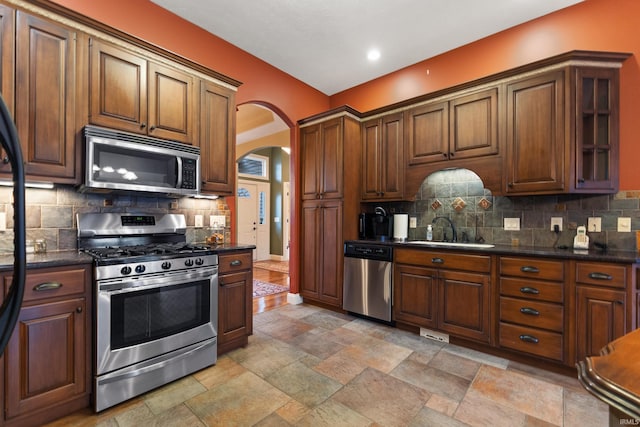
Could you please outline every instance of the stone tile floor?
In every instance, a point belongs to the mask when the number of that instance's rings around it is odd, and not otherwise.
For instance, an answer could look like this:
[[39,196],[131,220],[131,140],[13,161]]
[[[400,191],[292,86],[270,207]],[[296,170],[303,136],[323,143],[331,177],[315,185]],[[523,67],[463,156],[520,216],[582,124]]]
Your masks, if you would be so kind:
[[531,367],[449,344],[437,343],[397,329],[304,304],[283,306],[254,316],[254,333],[247,347],[222,356],[216,365],[95,415],[87,409],[57,421],[49,426],[269,426],[580,426],[608,426],[608,407],[584,390],[576,379]]

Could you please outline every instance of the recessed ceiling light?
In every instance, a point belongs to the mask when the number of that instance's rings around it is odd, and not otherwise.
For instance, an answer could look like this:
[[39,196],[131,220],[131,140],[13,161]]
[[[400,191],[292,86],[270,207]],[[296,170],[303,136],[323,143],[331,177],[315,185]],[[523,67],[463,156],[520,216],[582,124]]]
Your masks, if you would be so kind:
[[367,58],[371,61],[375,61],[379,59],[381,55],[381,54],[379,50],[374,48],[374,49],[369,50],[367,54]]

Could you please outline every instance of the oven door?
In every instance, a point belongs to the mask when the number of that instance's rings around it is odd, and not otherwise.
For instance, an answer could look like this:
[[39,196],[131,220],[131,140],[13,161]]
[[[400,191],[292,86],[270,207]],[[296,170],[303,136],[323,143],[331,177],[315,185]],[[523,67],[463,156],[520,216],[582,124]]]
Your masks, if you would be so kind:
[[134,277],[123,279],[98,281],[96,320],[96,375],[100,375],[179,349],[217,337],[218,274],[215,266],[176,272]]

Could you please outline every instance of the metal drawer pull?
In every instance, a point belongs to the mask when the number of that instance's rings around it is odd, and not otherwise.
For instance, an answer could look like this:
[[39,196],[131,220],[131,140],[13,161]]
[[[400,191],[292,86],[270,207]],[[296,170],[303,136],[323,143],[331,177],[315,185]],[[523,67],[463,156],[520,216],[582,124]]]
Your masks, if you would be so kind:
[[529,307],[523,307],[519,309],[522,314],[531,315],[537,316],[541,314],[540,313],[539,311]]
[[230,266],[238,266],[242,265],[242,261],[240,260],[234,260],[230,262]]
[[432,263],[437,264],[444,264],[444,260],[441,258],[436,257],[431,259]]
[[537,295],[539,294],[539,290],[535,288],[529,287],[521,287],[520,289],[521,293],[529,294],[533,294]]
[[524,335],[524,334],[519,336],[519,339],[525,342],[537,344],[539,341],[539,339],[534,336],[528,335]]
[[524,266],[520,268],[521,271],[525,273],[539,273],[539,269],[537,267],[529,266]]
[[605,273],[593,272],[591,273],[589,273],[589,278],[596,280],[611,280],[614,278],[610,275]]
[[62,287],[62,284],[58,282],[45,282],[34,286],[33,290],[36,291],[44,291],[58,289]]

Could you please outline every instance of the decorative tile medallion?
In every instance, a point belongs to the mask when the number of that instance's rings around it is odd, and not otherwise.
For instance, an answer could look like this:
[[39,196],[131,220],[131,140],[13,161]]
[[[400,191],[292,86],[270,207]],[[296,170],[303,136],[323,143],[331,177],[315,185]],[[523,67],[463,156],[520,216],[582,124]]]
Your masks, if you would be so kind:
[[434,211],[438,209],[442,206],[442,203],[438,200],[436,199],[431,205],[431,206]]
[[466,206],[466,204],[462,198],[458,197],[452,202],[452,204],[451,205],[456,212],[459,212],[463,210]]
[[492,204],[490,201],[483,197],[478,203],[478,206],[484,210],[488,210],[492,205]]

